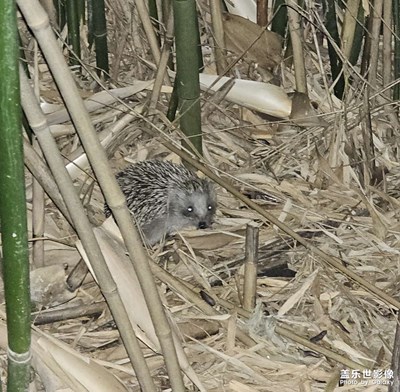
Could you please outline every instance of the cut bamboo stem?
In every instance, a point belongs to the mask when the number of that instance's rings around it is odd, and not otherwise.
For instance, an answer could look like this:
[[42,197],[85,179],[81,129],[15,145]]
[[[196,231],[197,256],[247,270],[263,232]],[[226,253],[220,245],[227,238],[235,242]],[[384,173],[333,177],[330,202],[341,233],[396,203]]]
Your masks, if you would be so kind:
[[259,238],[259,229],[257,224],[251,221],[246,228],[245,258],[244,278],[243,295],[243,308],[246,310],[251,312],[254,308],[256,303],[257,277],[258,250]]

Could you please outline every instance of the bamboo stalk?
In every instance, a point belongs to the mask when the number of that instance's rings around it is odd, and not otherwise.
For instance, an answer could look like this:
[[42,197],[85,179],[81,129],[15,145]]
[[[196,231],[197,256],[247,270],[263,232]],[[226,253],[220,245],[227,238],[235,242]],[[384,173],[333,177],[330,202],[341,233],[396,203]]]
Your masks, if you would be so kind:
[[55,0],[54,3],[55,3],[57,23],[56,23],[58,30],[58,31],[62,31],[66,23],[66,10],[65,12],[66,5],[65,7],[65,2],[60,0]]
[[97,71],[99,76],[102,72],[106,79],[109,73],[108,53],[107,36],[107,32],[104,0],[97,0],[93,9],[93,36],[95,44],[96,60]]
[[[329,33],[330,37],[328,41],[328,46],[330,65],[331,70],[332,74],[332,78],[335,83],[334,87],[335,95],[340,99],[342,98],[344,91],[344,78],[342,72],[342,60],[343,56],[340,51],[341,45],[340,38],[338,30],[336,12],[336,2],[332,1],[323,2],[326,15],[326,28]],[[334,47],[333,43],[337,44],[337,49]]]
[[287,8],[285,4],[285,0],[275,0],[274,3],[273,7],[274,13],[273,18],[271,24],[271,31],[275,32],[282,36],[283,37],[285,37],[287,28]]
[[351,55],[351,52],[353,48],[353,40],[354,40],[357,23],[357,16],[360,3],[360,0],[348,0],[346,6],[346,10],[344,14],[343,26],[342,33],[342,49],[344,57],[349,59]]
[[307,94],[307,84],[305,67],[304,58],[304,53],[302,31],[300,15],[298,11],[299,6],[298,5],[297,0],[286,0],[287,8],[288,19],[288,23],[291,40],[293,51],[293,61],[295,74],[296,88],[297,91]]
[[[389,85],[392,81],[392,68],[393,64],[392,57],[392,28],[391,30],[392,22],[392,0],[385,0],[383,7],[383,17],[384,21],[383,26],[383,57],[382,61],[383,71],[383,86],[385,87]],[[391,89],[387,89],[384,93],[388,100],[391,100],[392,93]],[[386,113],[389,109],[386,105],[385,109]]]
[[[146,253],[142,245],[137,229],[134,225],[123,194],[119,187],[108,163],[106,155],[99,141],[93,125],[80,97],[78,90],[61,53],[43,10],[38,2],[33,0],[28,3],[22,0],[18,0],[19,7],[39,43],[50,69],[52,70],[58,87],[62,95],[94,171],[105,196],[107,202],[119,227],[132,262],[139,280],[153,321],[158,320],[154,325],[163,353],[168,352],[169,356],[166,365],[171,385],[174,391],[185,391],[171,330],[149,266]],[[147,380],[149,390],[154,390],[154,384],[150,383],[148,370],[135,366],[135,371],[142,373],[140,379]],[[136,361],[134,351],[130,351],[130,359],[138,365]],[[135,340],[132,335],[132,343],[126,347],[130,350]],[[95,240],[92,246],[99,247]],[[119,297],[111,297],[111,299],[117,301]],[[125,330],[120,330],[121,334],[125,334]],[[102,264],[98,267],[104,269],[104,265]],[[119,322],[122,328],[123,323]],[[103,282],[107,286],[107,282]]]
[[8,346],[7,354],[8,366],[7,391],[28,391],[31,358],[30,309],[29,254],[28,249],[26,203],[25,192],[21,122],[21,112],[19,94],[18,58],[19,54],[16,8],[14,0],[0,1],[0,135],[1,139],[0,148],[0,215],[2,238],[3,259],[2,263],[6,306]]
[[155,63],[158,64],[160,60],[160,50],[155,32],[151,22],[151,20],[144,0],[136,0],[135,3],[137,11],[142,22],[143,28],[147,37],[151,52],[153,56]]
[[151,96],[150,103],[149,107],[150,111],[156,108],[159,97],[163,83],[164,77],[167,82],[169,82],[169,78],[165,78],[166,73],[169,60],[170,59],[171,49],[173,42],[173,20],[172,5],[168,12],[165,29],[164,43],[161,54],[160,61],[157,68],[157,72]]
[[30,144],[24,138],[24,150],[25,164],[28,169],[36,180],[41,186],[71,226],[73,226],[73,223],[69,215],[69,213],[66,207],[63,199],[54,180],[52,175],[47,166],[40,157]]
[[[32,192],[32,234],[33,238],[43,238],[44,234],[45,208],[45,197],[44,190],[35,178],[33,179]],[[32,251],[32,256],[35,267],[44,267],[44,239],[34,240]],[[39,148],[36,140],[34,138],[34,144],[38,150]]]
[[79,13],[77,0],[66,0],[67,9],[66,7],[67,14],[68,36],[68,42],[73,52],[70,56],[69,61],[72,66],[79,65],[79,60],[77,60],[81,58],[80,35],[79,28],[80,23],[79,22]]
[[[173,1],[177,70],[177,78],[174,83],[178,83],[177,90],[179,99],[180,125],[183,132],[188,138],[198,153],[202,155],[202,136],[200,106],[199,64],[199,60],[197,47],[198,43],[198,35],[196,5],[194,0],[175,0]],[[191,149],[188,143],[184,143],[185,147]]]
[[268,23],[268,0],[257,0],[257,24],[262,27],[266,26]]
[[243,291],[243,308],[248,311],[252,311],[254,308],[256,303],[257,281],[257,273],[258,251],[258,237],[259,231],[258,227],[254,222],[250,222],[246,228],[245,260],[244,278]]
[[377,91],[378,86],[376,81],[377,79],[378,61],[380,37],[380,32],[382,21],[383,0],[375,0],[372,8],[372,12],[371,16],[372,20],[370,34],[371,43],[369,63],[368,80],[372,89],[371,93]]
[[210,0],[210,10],[212,22],[213,34],[215,48],[214,49],[216,63],[217,73],[219,75],[223,75],[224,70],[227,68],[227,63],[225,55],[225,50],[226,46],[225,43],[223,26],[222,13],[222,5],[220,0]]
[[[63,197],[72,220],[87,254],[91,261],[102,291],[109,305],[119,330],[130,359],[143,390],[152,392],[156,390],[139,344],[130,324],[128,316],[120,298],[114,281],[108,270],[102,254],[84,210],[70,178],[65,168],[63,160],[52,136],[45,118],[31,89],[27,78],[21,69],[20,75],[22,88],[21,99],[24,110],[32,129],[33,129]],[[28,11],[24,7],[20,7],[23,13]]]
[[[393,79],[397,81],[400,77],[400,1],[393,1],[393,19],[394,41],[394,72]],[[397,83],[394,88],[393,93],[393,100],[396,101],[400,99],[400,84]]]

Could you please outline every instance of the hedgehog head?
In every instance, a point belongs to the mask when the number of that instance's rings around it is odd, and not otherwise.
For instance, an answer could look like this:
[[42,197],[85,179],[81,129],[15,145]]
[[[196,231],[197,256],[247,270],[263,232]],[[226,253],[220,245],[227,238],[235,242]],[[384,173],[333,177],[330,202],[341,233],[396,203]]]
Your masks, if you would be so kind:
[[183,183],[181,187],[170,187],[168,194],[168,227],[173,231],[192,226],[200,229],[204,229],[208,227],[212,224],[216,208],[216,197],[214,189],[211,183],[206,180],[197,178],[192,178],[188,181]]

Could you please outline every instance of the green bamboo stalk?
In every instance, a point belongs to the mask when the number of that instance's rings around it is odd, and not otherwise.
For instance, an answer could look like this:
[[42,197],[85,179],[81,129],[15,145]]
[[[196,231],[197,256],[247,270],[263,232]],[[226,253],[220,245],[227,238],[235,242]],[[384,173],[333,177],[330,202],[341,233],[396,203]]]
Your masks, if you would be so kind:
[[156,20],[158,20],[158,14],[156,0],[148,0],[148,4],[149,14],[150,17]]
[[93,33],[95,45],[96,57],[96,61],[97,71],[99,76],[103,73],[105,77],[108,77],[109,71],[108,53],[107,38],[107,32],[104,0],[97,0],[95,5],[92,10],[93,12]]
[[149,15],[151,19],[153,26],[155,30],[158,44],[161,48],[161,38],[158,20],[160,20],[158,15],[157,4],[156,0],[148,0],[148,5]]
[[272,31],[277,33],[283,37],[285,37],[287,29],[287,10],[285,0],[275,0],[273,9],[274,11],[274,15],[272,20],[271,29]]
[[[337,82],[334,87],[334,91],[336,96],[341,99],[343,95],[345,85],[344,80],[343,73],[341,76],[342,70],[342,63],[333,46],[329,40],[328,42],[328,51],[330,60],[330,64],[332,75],[332,79]],[[337,24],[335,6],[336,1],[325,0],[323,4],[326,15],[326,27],[331,37],[338,47],[341,47],[341,42],[338,31]]]
[[86,19],[85,16],[86,4],[86,0],[77,0],[78,15],[80,22],[81,20],[84,25]]
[[177,89],[178,83],[179,85],[178,77],[176,77],[175,80],[170,98],[166,115],[169,121],[172,122],[175,120],[176,113],[178,108],[179,101]]
[[21,125],[21,117],[18,63],[19,49],[17,27],[16,8],[14,0],[0,0],[0,123],[0,133],[1,137],[0,150],[0,216],[2,236],[4,281],[7,321],[8,345],[8,370],[7,391],[26,391],[29,381],[30,359],[30,345],[31,341],[30,328],[29,255],[28,251],[27,224]]
[[80,22],[79,15],[79,6],[77,0],[66,0],[67,8],[68,39],[68,43],[74,53],[70,56],[69,61],[71,66],[75,65],[79,65],[79,61],[77,60],[81,58],[80,38],[79,29]]
[[176,49],[176,55],[177,77],[178,85],[177,90],[179,99],[180,121],[180,127],[198,153],[202,154],[202,136],[200,106],[199,66],[198,37],[196,5],[194,0],[173,0]]
[[95,5],[93,4],[95,0],[87,0],[87,16],[88,36],[88,43],[89,49],[91,49],[94,42],[94,11]]

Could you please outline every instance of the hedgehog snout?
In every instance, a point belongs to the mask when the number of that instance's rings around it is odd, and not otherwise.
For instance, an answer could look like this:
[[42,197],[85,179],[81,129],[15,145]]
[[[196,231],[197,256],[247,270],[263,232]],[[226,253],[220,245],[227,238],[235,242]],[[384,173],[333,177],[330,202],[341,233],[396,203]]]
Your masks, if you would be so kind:
[[209,225],[208,226],[207,222],[203,221],[200,221],[198,224],[198,228],[201,229],[206,229]]

